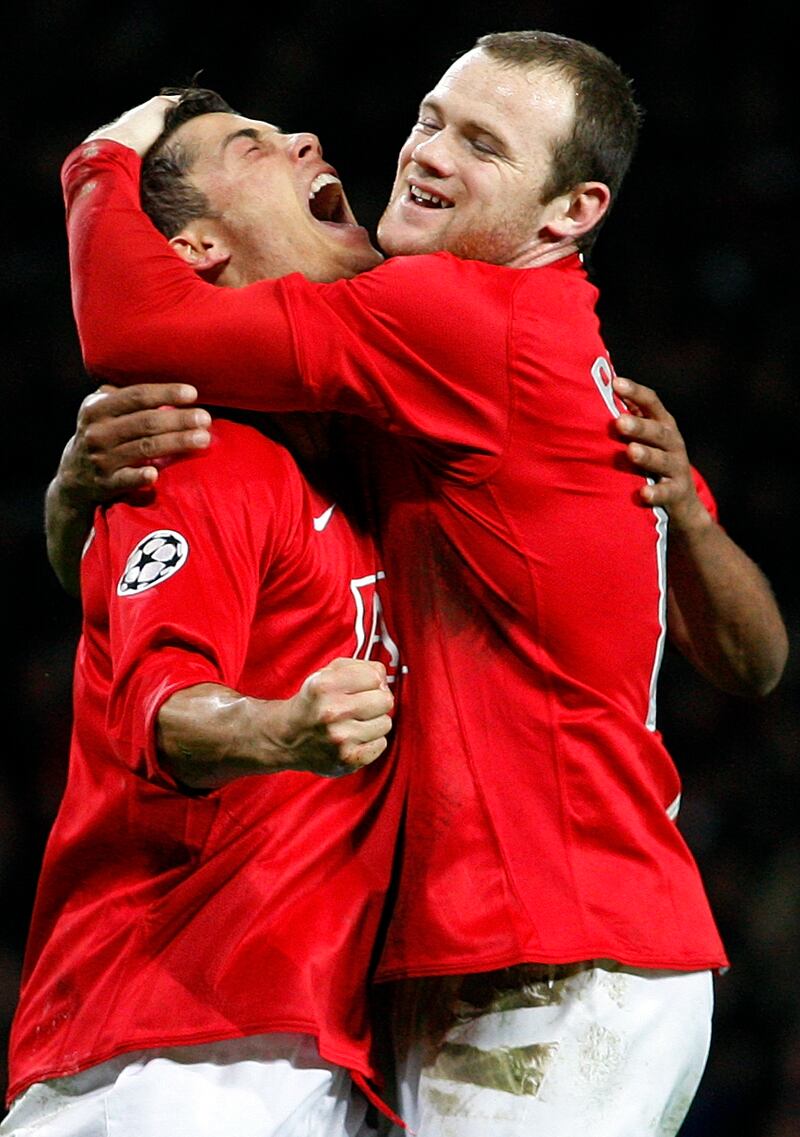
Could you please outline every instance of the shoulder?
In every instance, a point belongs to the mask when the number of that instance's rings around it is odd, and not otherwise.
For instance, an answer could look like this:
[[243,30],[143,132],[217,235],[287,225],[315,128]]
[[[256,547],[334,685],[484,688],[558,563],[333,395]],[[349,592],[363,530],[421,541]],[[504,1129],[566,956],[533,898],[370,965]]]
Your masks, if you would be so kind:
[[210,446],[204,451],[167,460],[162,469],[158,484],[161,493],[168,492],[174,494],[203,492],[208,497],[232,501],[237,489],[246,497],[266,495],[270,498],[278,498],[289,488],[302,489],[303,479],[295,460],[285,447],[272,439],[265,431],[254,426],[215,415],[212,422]]
[[294,461],[286,448],[270,437],[268,424],[266,419],[262,426],[256,425],[257,415],[252,423],[237,421],[226,416],[215,416],[212,421],[211,434],[212,442],[208,452],[215,462],[224,461],[233,468],[250,467],[255,463],[259,468],[263,465],[274,466],[294,465]]
[[324,289],[324,300],[342,317],[359,323],[364,320],[392,336],[401,332],[405,340],[424,345],[428,351],[458,335],[466,340],[479,335],[489,337],[503,329],[511,309],[511,298],[521,275],[515,270],[456,257],[448,252],[394,257],[357,277],[317,287]]
[[439,252],[412,256],[400,256],[388,259],[381,265],[357,278],[359,283],[376,287],[406,287],[413,284],[428,291],[435,289],[471,288],[484,290],[513,288],[519,275],[516,270],[475,260],[464,259],[447,252]]
[[520,275],[517,270],[473,260],[466,260],[445,252],[390,258],[374,268],[353,277],[327,283],[312,283],[297,274],[283,278],[281,283],[289,294],[315,295],[335,305],[352,301],[379,308],[392,304],[409,304],[435,311],[436,304],[448,302],[451,306],[468,303],[472,295],[494,292],[508,292],[514,288]]

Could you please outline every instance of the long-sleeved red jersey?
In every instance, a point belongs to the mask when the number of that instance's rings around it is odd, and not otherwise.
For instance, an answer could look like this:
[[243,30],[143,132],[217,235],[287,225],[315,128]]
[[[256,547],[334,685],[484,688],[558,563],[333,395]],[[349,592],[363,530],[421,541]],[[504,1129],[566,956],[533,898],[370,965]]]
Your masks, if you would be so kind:
[[396,674],[399,658],[376,589],[383,577],[372,540],[350,522],[340,503],[307,484],[288,452],[248,426],[216,420],[210,451],[168,464],[153,491],[99,510],[82,566],[83,629],[75,666],[73,734],[66,791],[46,846],[10,1047],[9,1101],[35,1081],[66,1075],[132,1050],[212,1041],[271,1031],[298,1031],[315,1035],[324,1057],[368,1078],[377,1078],[367,1008],[369,983],[390,875],[404,790],[391,750],[362,771],[334,779],[293,772],[246,776],[206,794],[182,790],[158,763],[154,724],[159,707],[173,692],[200,683],[217,683],[262,699],[293,696],[307,676],[336,657],[376,658]]

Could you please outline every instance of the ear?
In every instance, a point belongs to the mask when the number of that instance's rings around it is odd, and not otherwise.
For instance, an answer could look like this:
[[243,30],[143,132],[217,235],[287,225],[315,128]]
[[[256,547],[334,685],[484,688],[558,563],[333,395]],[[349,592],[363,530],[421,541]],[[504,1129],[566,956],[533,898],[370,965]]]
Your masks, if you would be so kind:
[[226,267],[231,257],[231,252],[226,245],[219,237],[192,227],[187,227],[168,241],[178,255],[202,277],[214,281]]
[[552,201],[548,208],[549,216],[544,226],[558,239],[576,240],[597,226],[609,209],[611,202],[611,192],[608,186],[600,182],[584,182],[577,185],[567,194],[561,195]]

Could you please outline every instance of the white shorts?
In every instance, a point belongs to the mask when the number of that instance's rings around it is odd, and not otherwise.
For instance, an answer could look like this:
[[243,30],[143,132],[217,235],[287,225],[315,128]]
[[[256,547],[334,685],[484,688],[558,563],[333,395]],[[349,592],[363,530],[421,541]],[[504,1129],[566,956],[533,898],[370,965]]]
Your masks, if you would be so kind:
[[395,1108],[418,1137],[644,1137],[675,1137],[689,1109],[704,1070],[710,1045],[713,990],[711,972],[681,973],[630,969],[606,960],[558,967],[526,965],[483,974],[407,981],[398,985],[393,998],[392,1024],[396,1053],[397,1097]]
[[201,1045],[143,1051],[124,1055],[78,1074],[33,1085],[15,1101],[0,1128],[0,1137],[372,1137],[374,1132],[366,1123],[367,1102],[353,1084],[347,1071],[320,1058],[315,1039],[306,1035],[276,1033]]

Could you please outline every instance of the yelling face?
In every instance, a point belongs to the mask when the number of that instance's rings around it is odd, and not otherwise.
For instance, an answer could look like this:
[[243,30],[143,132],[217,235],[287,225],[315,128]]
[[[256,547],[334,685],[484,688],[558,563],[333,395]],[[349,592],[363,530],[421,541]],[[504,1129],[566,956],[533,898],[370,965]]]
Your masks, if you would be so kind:
[[390,200],[378,227],[379,244],[388,255],[445,252],[498,264],[523,265],[537,256],[549,216],[548,205],[541,200],[550,172],[554,145],[569,133],[574,115],[574,97],[568,82],[548,69],[504,65],[480,49],[474,49],[456,61],[421,104],[419,118],[399,156],[397,173]]
[[207,197],[212,212],[197,228],[207,248],[223,246],[229,254],[222,283],[236,285],[301,271],[310,280],[322,282],[348,277],[375,266],[382,258],[371,244],[366,230],[357,225],[334,168],[324,161],[319,141],[313,134],[285,134],[271,124],[224,113],[212,113],[193,118],[175,131],[174,141],[188,148],[192,156],[189,180]]

